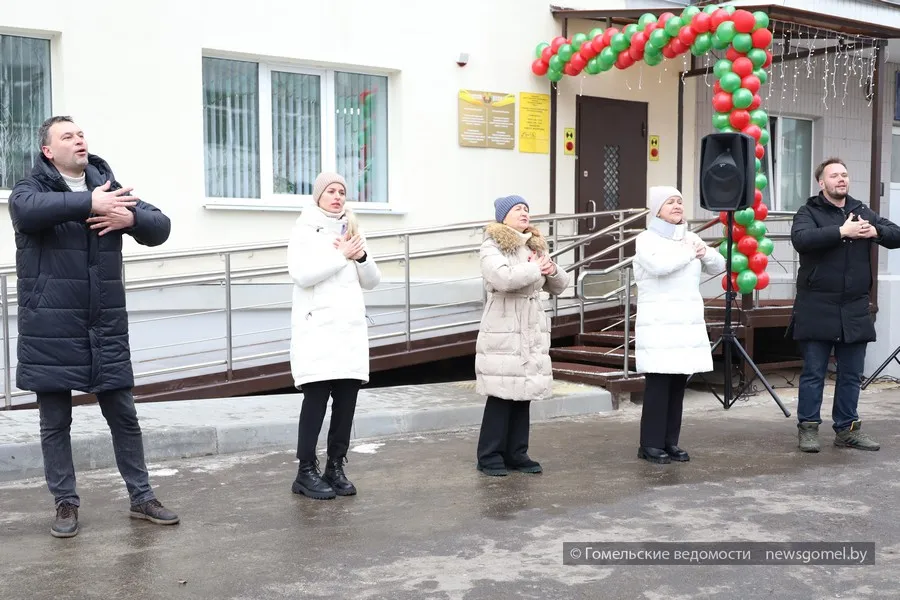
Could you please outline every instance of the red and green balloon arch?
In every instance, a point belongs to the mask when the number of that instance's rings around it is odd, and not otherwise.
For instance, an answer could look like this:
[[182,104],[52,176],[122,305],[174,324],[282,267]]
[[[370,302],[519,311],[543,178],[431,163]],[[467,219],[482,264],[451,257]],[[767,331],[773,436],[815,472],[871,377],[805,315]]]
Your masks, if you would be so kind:
[[[751,12],[730,6],[713,5],[703,8],[689,6],[679,15],[667,11],[658,17],[649,13],[643,14],[637,24],[630,24],[621,31],[614,27],[593,29],[589,34],[577,33],[568,39],[560,36],[537,46],[531,69],[534,74],[556,82],[566,75],[574,77],[584,73],[594,75],[616,68],[623,70],[641,60],[650,67],[689,51],[697,57],[715,50],[726,50],[725,58],[718,59],[714,66],[713,125],[719,132],[742,132],[756,139],[756,190],[753,207],[734,212],[734,221],[731,277],[733,288],[744,294],[769,286],[768,259],[774,244],[767,236],[766,219],[769,210],[763,202],[762,190],[769,184],[762,170],[762,162],[769,139],[768,114],[761,108],[760,87],[768,81],[767,67],[772,63],[771,47],[773,38],[767,13]],[[718,247],[723,256],[727,254],[727,242],[723,241]],[[719,216],[725,228],[727,214],[723,211]],[[727,274],[722,281],[723,289],[727,289]]]

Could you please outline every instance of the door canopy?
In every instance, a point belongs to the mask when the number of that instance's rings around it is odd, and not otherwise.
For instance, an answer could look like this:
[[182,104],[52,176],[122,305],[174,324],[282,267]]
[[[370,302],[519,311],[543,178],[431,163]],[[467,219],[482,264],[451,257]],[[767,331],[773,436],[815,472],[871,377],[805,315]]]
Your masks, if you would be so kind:
[[[534,74],[558,83],[564,76],[595,75],[615,68],[623,70],[641,61],[650,66],[658,65],[665,58],[672,59],[688,51],[695,56],[702,56],[716,50],[726,50],[725,56],[714,63],[713,125],[719,132],[741,132],[756,139],[755,203],[752,207],[736,211],[734,217],[731,279],[733,288],[744,294],[769,286],[768,258],[773,250],[773,242],[767,236],[766,219],[769,209],[763,202],[762,191],[769,183],[762,169],[762,162],[769,139],[767,112],[761,108],[760,88],[768,81],[767,69],[772,63],[771,48],[773,37],[766,12],[751,12],[730,6],[711,5],[704,8],[689,5],[679,16],[668,11],[658,16],[644,13],[637,24],[629,24],[621,31],[614,27],[593,29],[589,34],[577,33],[570,38],[558,37],[537,46],[531,69]],[[723,256],[727,253],[727,240],[718,247]],[[720,212],[720,220],[726,228],[727,212]],[[727,274],[722,281],[723,289],[727,289]]]

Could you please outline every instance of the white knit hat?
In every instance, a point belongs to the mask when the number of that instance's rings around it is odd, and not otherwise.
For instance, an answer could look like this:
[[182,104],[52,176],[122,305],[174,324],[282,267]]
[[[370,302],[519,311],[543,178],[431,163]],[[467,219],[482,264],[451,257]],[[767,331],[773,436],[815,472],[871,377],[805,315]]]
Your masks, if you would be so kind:
[[347,191],[347,185],[345,179],[340,175],[336,173],[326,172],[318,174],[313,186],[313,192],[312,194],[314,203],[317,205],[321,196],[330,184],[337,183],[341,184],[344,188],[345,194]]
[[675,196],[683,199],[681,192],[676,188],[672,186],[653,186],[649,188],[647,205],[650,212],[648,218],[657,217],[662,206],[669,198]]

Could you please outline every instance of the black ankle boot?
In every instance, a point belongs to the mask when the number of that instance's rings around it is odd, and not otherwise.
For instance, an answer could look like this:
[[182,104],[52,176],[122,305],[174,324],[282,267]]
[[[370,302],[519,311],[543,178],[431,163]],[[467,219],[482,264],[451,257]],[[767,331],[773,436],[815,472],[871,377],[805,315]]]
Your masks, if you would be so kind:
[[346,457],[329,457],[327,463],[323,478],[334,490],[337,495],[346,496],[355,495],[357,491],[353,483],[346,478],[343,468],[343,464],[347,461]]
[[690,459],[689,454],[685,451],[674,445],[664,447],[665,452],[670,456],[671,460],[681,462],[688,462]]
[[314,461],[300,461],[297,476],[292,485],[292,492],[296,494],[301,494],[314,499],[333,499],[336,495],[335,491],[320,475],[318,467],[318,460]]
[[671,458],[663,449],[640,446],[638,452],[638,457],[647,461],[659,464],[667,464],[671,462]]

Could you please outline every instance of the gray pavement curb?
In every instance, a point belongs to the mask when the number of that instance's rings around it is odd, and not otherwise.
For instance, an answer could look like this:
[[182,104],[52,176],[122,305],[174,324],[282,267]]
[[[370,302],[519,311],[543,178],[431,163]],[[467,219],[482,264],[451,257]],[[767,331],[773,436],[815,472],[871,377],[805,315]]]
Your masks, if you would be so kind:
[[[249,423],[223,423],[219,425],[171,427],[148,427],[142,423],[145,455],[148,462],[170,459],[275,449],[291,450],[296,446],[298,424],[295,417]],[[354,441],[398,435],[442,431],[472,427],[480,424],[484,403],[470,404],[413,410],[385,410],[356,413],[352,437]],[[532,423],[556,418],[613,411],[611,396],[605,390],[598,388],[589,392],[564,395],[531,403]],[[0,482],[43,476],[43,465],[40,441],[0,444]],[[109,431],[98,434],[79,436],[76,431],[72,437],[72,451],[76,471],[114,467],[115,461]],[[330,410],[320,436],[320,444],[326,440]]]

